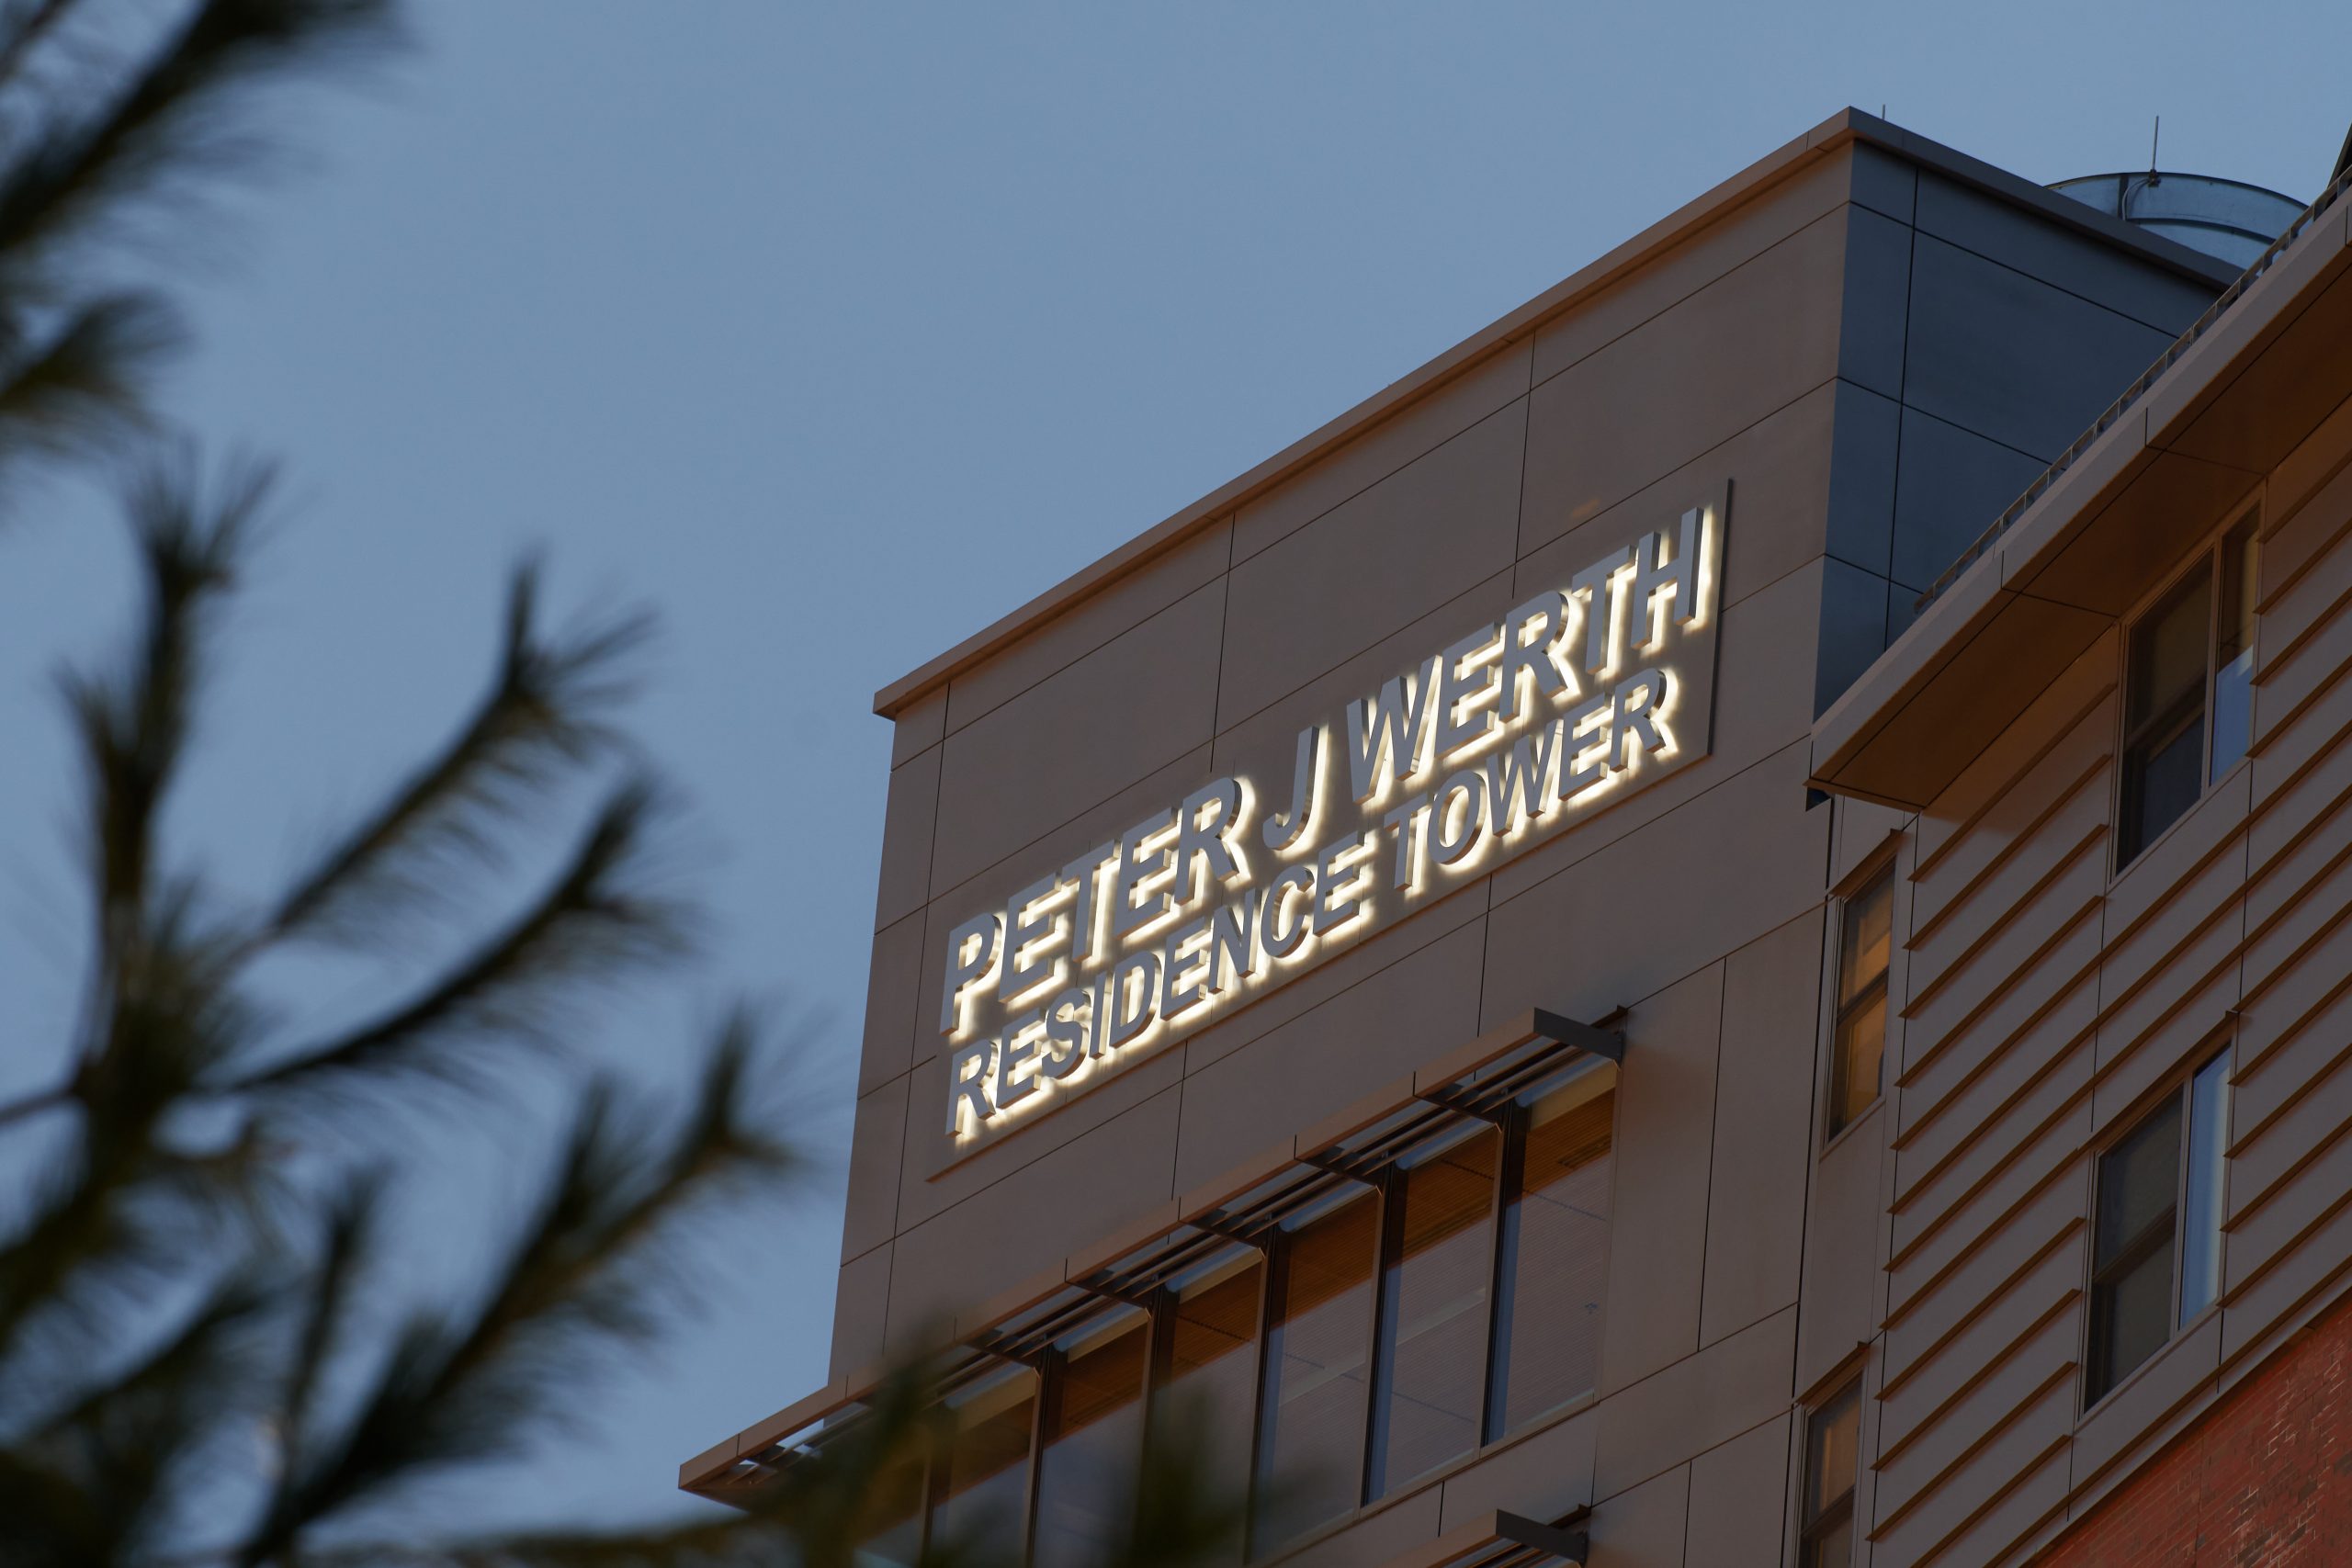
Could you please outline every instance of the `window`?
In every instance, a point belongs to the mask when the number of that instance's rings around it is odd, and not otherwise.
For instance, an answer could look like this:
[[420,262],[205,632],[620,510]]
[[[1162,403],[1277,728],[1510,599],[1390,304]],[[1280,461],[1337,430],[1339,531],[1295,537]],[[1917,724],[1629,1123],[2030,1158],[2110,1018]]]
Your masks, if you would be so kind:
[[2244,756],[2251,740],[2254,610],[2258,586],[2257,515],[2250,512],[2232,526],[2206,557],[2155,604],[2132,629],[2128,641],[2117,863],[2126,865],[2199,799],[2203,790]]
[[1031,1561],[1035,1568],[1074,1568],[1106,1560],[1121,1546],[1129,1521],[1124,1513],[1134,1489],[1143,1441],[1143,1402],[1149,1326],[1148,1315],[1136,1309],[1093,1326],[1079,1343],[1063,1350],[1057,1375],[1050,1379],[1036,1487],[1035,1535]]
[[1260,1504],[1251,1526],[1251,1555],[1258,1558],[1354,1507],[1359,1500],[1363,1456],[1374,1269],[1382,1209],[1377,1194],[1365,1190],[1278,1235],[1272,1250],[1272,1276],[1260,1412]]
[[1491,1126],[1476,1128],[1419,1156],[1392,1177],[1374,1383],[1376,1395],[1364,1498],[1371,1501],[1474,1450],[1479,1445],[1492,1263],[1492,1218],[1502,1133]]
[[1828,1107],[1825,1137],[1834,1137],[1880,1098],[1887,1021],[1894,871],[1891,862],[1845,903],[1840,921],[1836,1012],[1833,1031]]
[[1035,1371],[1019,1368],[975,1386],[956,1402],[955,1423],[940,1461],[933,1465],[933,1542],[1019,1542],[1023,1535],[1030,1451],[1038,1380]]
[[1488,1376],[1487,1438],[1490,1441],[1526,1426],[1595,1387],[1609,1252],[1615,1074],[1596,1068],[1528,1099],[1516,1156],[1507,1162],[1504,1201],[1497,1250],[1497,1312]]
[[2218,1296],[2221,1272],[2220,1230],[2227,1101],[2227,1051],[2215,1055],[2098,1158],[2085,1404],[2095,1404]]
[[1858,1376],[1812,1413],[1807,1419],[1804,1492],[1801,1501],[1800,1568],[1845,1568],[1853,1560],[1854,1494],[1858,1469],[1860,1382]]
[[[1257,1252],[1238,1248],[1215,1257],[1172,1284],[1167,1307],[1150,1416],[1153,1441],[1164,1449],[1182,1441],[1198,1458],[1204,1492],[1216,1498],[1241,1498],[1249,1484],[1257,1376],[1257,1341],[1265,1269]],[[1238,1530],[1204,1563],[1238,1563],[1244,1548]]]

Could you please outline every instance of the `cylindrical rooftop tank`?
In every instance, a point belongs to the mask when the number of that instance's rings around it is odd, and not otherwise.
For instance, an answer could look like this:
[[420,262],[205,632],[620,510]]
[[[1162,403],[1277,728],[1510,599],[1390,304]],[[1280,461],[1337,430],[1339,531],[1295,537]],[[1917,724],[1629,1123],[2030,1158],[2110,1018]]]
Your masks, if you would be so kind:
[[2078,177],[2053,183],[2052,190],[2243,268],[2251,265],[2302,209],[2305,203],[2277,192],[2239,181],[2190,174],[2144,171]]

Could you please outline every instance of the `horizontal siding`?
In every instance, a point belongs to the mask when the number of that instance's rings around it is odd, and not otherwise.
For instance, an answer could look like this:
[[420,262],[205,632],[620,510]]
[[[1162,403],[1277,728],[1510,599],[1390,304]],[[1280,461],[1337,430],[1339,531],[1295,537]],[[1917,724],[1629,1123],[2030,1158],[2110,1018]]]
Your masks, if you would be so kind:
[[[1872,1566],[2023,1561],[2125,1476],[2352,1282],[2352,468],[2348,468],[2265,542],[2253,755],[2118,877],[2110,867],[2122,640],[2102,637],[1915,823],[1891,1090],[1894,1129],[1869,1524]],[[2104,1141],[2223,1039],[2234,1042],[2222,1303],[2087,1416],[2079,1409],[2093,1165]]]

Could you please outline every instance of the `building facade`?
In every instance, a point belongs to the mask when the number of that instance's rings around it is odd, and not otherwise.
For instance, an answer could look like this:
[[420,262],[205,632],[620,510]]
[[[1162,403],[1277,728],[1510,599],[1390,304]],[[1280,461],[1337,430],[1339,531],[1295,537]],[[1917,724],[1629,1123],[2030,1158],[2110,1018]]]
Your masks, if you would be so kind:
[[852,1434],[893,1363],[935,1352],[949,1407],[937,1448],[873,1502],[868,1560],[906,1563],[930,1534],[978,1529],[1042,1564],[1080,1563],[1117,1533],[1144,1444],[1183,1433],[1240,1512],[1225,1560],[1308,1564],[1767,1563],[2222,1561],[2207,1540],[2310,1553],[2352,1530],[2325,1433],[2344,1430],[2352,1105],[2342,918],[2352,909],[2352,544],[2346,208],[2324,199],[2254,271],[1849,110],[1792,142],[1460,346],[878,694],[895,735],[830,1385],[682,1466],[682,1485],[723,1499]]

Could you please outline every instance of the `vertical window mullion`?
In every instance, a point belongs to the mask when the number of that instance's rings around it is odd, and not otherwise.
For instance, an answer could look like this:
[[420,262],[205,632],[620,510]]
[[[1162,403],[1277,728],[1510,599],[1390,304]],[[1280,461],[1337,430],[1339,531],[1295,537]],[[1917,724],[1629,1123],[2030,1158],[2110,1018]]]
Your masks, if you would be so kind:
[[1503,1120],[1490,1222],[1489,1290],[1486,1372],[1481,1395],[1478,1432],[1481,1446],[1498,1439],[1505,1413],[1504,1391],[1509,1372],[1510,1320],[1510,1281],[1514,1271],[1517,1235],[1513,1219],[1522,1180],[1528,1112],[1524,1106],[1513,1104]]
[[1037,1365],[1038,1385],[1033,1406],[1024,1495],[1021,1518],[1018,1561],[1024,1564],[1034,1562],[1036,1539],[1036,1519],[1046,1435],[1058,1427],[1066,1357],[1058,1349],[1047,1348]]
[[1279,1398],[1279,1364],[1273,1314],[1282,1295],[1287,1259],[1286,1234],[1277,1229],[1266,1237],[1260,1273],[1256,1373],[1257,1404],[1252,1427],[1250,1460],[1245,1503],[1243,1553],[1245,1561],[1254,1561],[1260,1556],[1259,1516],[1264,1490],[1261,1472],[1270,1452],[1269,1440]]
[[1371,1296],[1370,1331],[1363,1461],[1359,1470],[1358,1505],[1375,1499],[1385,1480],[1385,1453],[1388,1425],[1386,1404],[1395,1371],[1395,1303],[1389,1299],[1400,1287],[1404,1204],[1402,1200],[1403,1172],[1393,1164],[1380,1172],[1375,1186],[1380,1211]]

